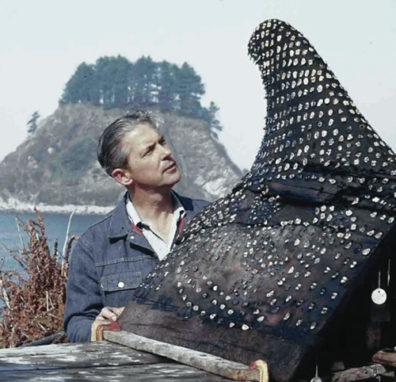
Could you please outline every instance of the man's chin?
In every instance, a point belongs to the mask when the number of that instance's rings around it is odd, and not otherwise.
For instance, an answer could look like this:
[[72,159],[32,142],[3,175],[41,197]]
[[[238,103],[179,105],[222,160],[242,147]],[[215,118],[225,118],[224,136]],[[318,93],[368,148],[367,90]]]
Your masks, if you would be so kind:
[[177,169],[177,172],[171,175],[173,176],[169,177],[169,181],[168,184],[172,187],[178,183],[181,179],[181,175],[179,171]]

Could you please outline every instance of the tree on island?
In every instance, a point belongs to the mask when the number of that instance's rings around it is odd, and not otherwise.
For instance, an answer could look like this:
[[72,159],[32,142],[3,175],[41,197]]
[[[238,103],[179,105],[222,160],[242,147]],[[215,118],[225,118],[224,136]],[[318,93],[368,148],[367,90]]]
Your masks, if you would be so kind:
[[132,96],[130,105],[135,108],[143,107],[144,108],[158,104],[158,81],[157,64],[149,57],[145,57],[143,56],[134,63],[131,73],[130,82],[130,87]]
[[202,107],[200,102],[201,96],[205,94],[204,86],[199,75],[197,75],[194,69],[189,64],[185,62],[182,66],[176,73],[176,93],[178,94],[178,98],[176,106],[176,110],[182,115],[190,117],[202,117]]
[[220,122],[217,118],[217,114],[219,110],[218,106],[213,102],[210,102],[209,108],[208,111],[208,122],[209,120],[212,135],[217,139],[218,137],[218,132],[222,131],[223,127],[221,126]]
[[168,112],[176,110],[176,85],[177,81],[176,74],[178,69],[177,66],[166,61],[162,61],[162,62],[158,64],[157,71],[158,103],[159,106],[162,111]]
[[36,110],[31,116],[28,122],[27,123],[28,130],[28,134],[32,134],[36,131],[38,126],[37,122],[40,117],[40,114]]
[[208,122],[213,136],[217,137],[217,133],[223,129],[216,117],[219,108],[211,101],[209,108],[202,106],[201,99],[205,94],[205,89],[201,78],[187,62],[179,67],[166,61],[158,62],[153,61],[150,56],[140,58],[134,63],[119,55],[115,57],[100,57],[95,64],[80,64],[66,85],[60,101],[61,104],[76,103],[86,103],[107,108],[138,108],[157,107],[160,111],[176,113],[183,116],[202,119]]
[[121,56],[115,57],[102,57],[97,60],[94,68],[95,72],[94,81],[94,88],[98,96],[98,100],[96,102],[96,106],[101,104],[106,108],[122,108],[127,107],[130,103],[130,96],[131,96],[129,87],[130,79],[133,68],[132,64],[125,58]]

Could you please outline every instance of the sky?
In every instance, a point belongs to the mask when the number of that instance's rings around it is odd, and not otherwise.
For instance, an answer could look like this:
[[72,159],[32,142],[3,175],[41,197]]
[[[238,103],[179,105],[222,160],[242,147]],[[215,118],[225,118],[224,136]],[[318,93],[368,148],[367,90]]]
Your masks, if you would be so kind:
[[256,26],[266,19],[277,18],[290,23],[307,37],[338,78],[364,116],[391,147],[396,150],[396,114],[392,112],[396,105],[396,0],[139,0],[0,0],[0,161],[27,138],[27,122],[34,111],[38,110],[43,119],[52,114],[56,109],[66,83],[81,62],[93,63],[101,56],[121,55],[133,61],[144,55],[149,55],[156,61],[166,60],[179,65],[187,61],[201,77],[206,89],[204,104],[214,101],[220,108],[218,117],[224,129],[219,137],[234,162],[241,168],[250,168],[262,139],[265,120],[265,95],[258,69],[247,56],[247,43]]

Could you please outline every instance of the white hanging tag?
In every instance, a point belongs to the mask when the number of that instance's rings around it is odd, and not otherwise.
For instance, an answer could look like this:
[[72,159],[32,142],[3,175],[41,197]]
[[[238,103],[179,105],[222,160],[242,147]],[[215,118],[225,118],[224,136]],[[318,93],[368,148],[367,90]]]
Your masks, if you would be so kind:
[[371,299],[373,303],[377,305],[381,305],[385,303],[387,299],[387,294],[385,290],[381,288],[380,284],[381,282],[381,273],[379,270],[378,275],[378,287],[372,291],[371,295]]
[[312,382],[322,382],[322,379],[319,377],[318,372],[318,365],[316,364],[315,376],[309,381]]

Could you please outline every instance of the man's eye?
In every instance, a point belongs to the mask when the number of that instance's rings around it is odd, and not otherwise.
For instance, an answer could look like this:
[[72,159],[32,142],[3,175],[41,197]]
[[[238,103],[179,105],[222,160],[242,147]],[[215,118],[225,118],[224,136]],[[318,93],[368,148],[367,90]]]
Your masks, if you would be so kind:
[[144,154],[143,156],[145,157],[146,156],[150,155],[153,151],[152,147],[151,149],[150,147]]
[[159,142],[162,146],[163,145],[167,144],[167,143],[165,138],[161,138]]

